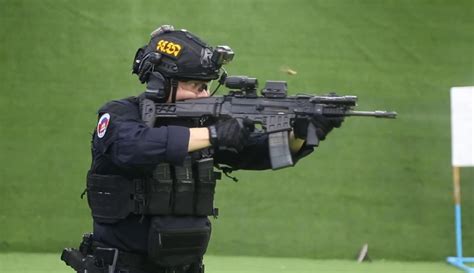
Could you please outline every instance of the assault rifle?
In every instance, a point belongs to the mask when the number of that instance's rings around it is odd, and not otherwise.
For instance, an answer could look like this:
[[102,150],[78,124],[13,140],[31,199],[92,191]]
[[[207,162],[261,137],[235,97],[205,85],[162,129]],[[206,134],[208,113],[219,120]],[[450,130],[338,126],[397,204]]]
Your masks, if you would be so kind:
[[[156,118],[174,118],[204,120],[209,119],[246,118],[254,122],[261,131],[269,134],[269,147],[272,169],[277,169],[293,165],[289,144],[289,133],[296,119],[315,119],[322,117],[369,116],[379,118],[395,118],[398,113],[385,111],[353,111],[357,101],[357,96],[339,96],[333,93],[325,96],[311,95],[305,95],[287,96],[287,83],[283,81],[267,81],[261,92],[261,96],[257,95],[256,89],[258,85],[257,79],[243,76],[232,76],[225,79],[225,86],[231,90],[228,95],[186,100],[173,103],[156,103],[147,99],[142,104],[142,116],[146,122],[153,126]],[[306,145],[319,146],[319,140],[316,134],[316,129],[313,123],[309,123]]]

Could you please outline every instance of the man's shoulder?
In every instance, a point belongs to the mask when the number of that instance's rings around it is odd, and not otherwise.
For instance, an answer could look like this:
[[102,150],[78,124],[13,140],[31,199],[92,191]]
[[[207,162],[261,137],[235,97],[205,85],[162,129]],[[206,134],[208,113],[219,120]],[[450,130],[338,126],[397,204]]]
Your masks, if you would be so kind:
[[117,115],[121,115],[125,113],[128,113],[138,111],[139,106],[138,99],[137,97],[129,97],[121,99],[113,100],[107,102],[98,109],[98,114],[100,115],[104,113],[112,113]]

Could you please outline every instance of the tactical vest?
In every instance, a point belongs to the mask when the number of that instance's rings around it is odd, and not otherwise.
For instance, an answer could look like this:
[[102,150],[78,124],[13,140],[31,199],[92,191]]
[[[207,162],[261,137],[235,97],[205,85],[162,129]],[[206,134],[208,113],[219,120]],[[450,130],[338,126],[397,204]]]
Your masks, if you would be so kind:
[[[100,223],[115,223],[131,214],[142,215],[160,215],[217,216],[217,210],[213,205],[216,182],[216,177],[221,174],[213,170],[214,163],[212,157],[203,158],[197,153],[192,153],[185,158],[183,166],[176,166],[165,163],[158,164],[149,177],[131,179],[118,175],[101,175],[89,171],[87,178],[87,198],[94,220]],[[142,114],[142,118],[149,126],[155,123],[146,120],[146,115]]]

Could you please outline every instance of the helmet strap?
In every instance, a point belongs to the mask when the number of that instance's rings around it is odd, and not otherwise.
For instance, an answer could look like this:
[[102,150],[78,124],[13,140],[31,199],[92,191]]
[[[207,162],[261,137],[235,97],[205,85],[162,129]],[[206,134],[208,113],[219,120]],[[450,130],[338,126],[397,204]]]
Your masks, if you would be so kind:
[[177,91],[178,85],[178,81],[175,79],[170,79],[171,87],[171,102],[174,103],[176,102]]

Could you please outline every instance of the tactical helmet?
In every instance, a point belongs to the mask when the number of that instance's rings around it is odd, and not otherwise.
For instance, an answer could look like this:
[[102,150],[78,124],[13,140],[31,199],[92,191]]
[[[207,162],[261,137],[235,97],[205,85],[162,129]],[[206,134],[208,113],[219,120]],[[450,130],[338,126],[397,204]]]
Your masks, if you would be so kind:
[[151,38],[149,43],[138,50],[135,56],[132,73],[138,74],[141,82],[148,82],[150,72],[159,72],[164,78],[182,80],[196,80],[209,81],[219,78],[219,74],[221,66],[231,61],[234,55],[233,51],[227,46],[218,46],[214,49],[208,45],[195,35],[183,29],[179,30],[175,30],[173,26],[168,25],[164,25],[151,33]]

